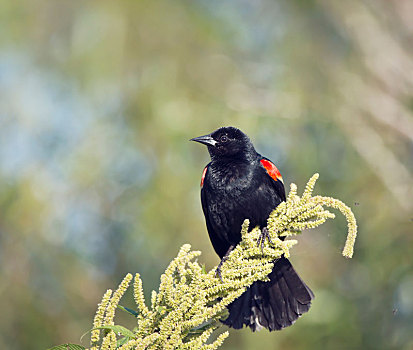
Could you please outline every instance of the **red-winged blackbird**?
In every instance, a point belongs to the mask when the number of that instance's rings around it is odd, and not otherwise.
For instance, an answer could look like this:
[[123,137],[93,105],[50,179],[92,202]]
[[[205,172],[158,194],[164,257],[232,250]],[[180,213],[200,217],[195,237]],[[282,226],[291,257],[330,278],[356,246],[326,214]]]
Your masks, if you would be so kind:
[[[272,210],[286,199],[282,177],[275,165],[268,159],[258,154],[248,136],[235,127],[223,127],[210,134],[191,139],[206,145],[210,154],[211,161],[204,169],[201,182],[201,196],[202,206],[210,239],[215,250],[222,260],[217,270],[220,276],[220,266],[230,252],[241,240],[241,226],[244,220],[249,218],[251,227],[259,226],[263,230],[262,241],[269,237],[266,229],[267,219]],[[258,281],[252,284],[241,296],[228,306],[230,316],[222,323],[239,330],[245,325],[250,327],[254,331],[264,327],[270,330],[279,330],[293,324],[297,318],[309,310],[314,295],[307,285],[303,282],[285,256],[275,261],[273,269],[269,276],[270,281],[266,282]]]

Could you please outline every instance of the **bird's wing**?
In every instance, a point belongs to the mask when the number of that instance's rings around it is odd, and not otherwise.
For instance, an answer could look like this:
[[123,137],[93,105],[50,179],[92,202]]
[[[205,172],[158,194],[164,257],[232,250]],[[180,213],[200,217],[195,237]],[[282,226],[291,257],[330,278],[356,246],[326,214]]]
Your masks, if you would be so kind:
[[284,187],[283,180],[281,174],[276,166],[272,161],[267,158],[260,156],[260,163],[267,173],[274,181],[272,182],[275,189],[277,193],[283,201],[286,201],[285,189]]
[[223,241],[218,234],[214,229],[210,219],[210,215],[207,203],[208,203],[207,193],[204,189],[203,184],[204,186],[204,180],[207,175],[207,171],[208,165],[204,169],[201,181],[201,199],[202,207],[204,214],[207,228],[210,239],[214,249],[218,255],[222,258],[226,253],[229,245],[228,242]]

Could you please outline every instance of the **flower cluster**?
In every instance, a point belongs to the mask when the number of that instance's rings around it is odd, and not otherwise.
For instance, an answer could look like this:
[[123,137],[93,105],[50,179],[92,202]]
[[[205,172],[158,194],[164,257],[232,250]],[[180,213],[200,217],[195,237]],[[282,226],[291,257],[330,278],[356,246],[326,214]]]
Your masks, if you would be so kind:
[[348,232],[347,239],[342,254],[348,258],[352,258],[357,231],[357,225],[355,217],[350,208],[339,200],[331,197],[317,196],[312,197],[312,193],[319,174],[317,173],[312,176],[308,182],[301,198],[297,195],[297,187],[293,182],[290,186],[290,190],[286,202],[282,202],[270,215],[268,219],[267,226],[268,230],[275,237],[296,235],[300,233],[304,230],[314,228],[322,224],[329,218],[333,218],[336,216],[324,208],[323,206],[340,210],[347,220],[348,226]]
[[[104,350],[119,349],[123,350],[142,349],[217,349],[228,335],[226,331],[211,341],[212,334],[220,325],[220,321],[226,314],[226,307],[243,293],[247,287],[259,279],[265,281],[273,267],[274,261],[283,255],[289,257],[289,250],[298,241],[284,238],[300,233],[304,230],[319,226],[334,215],[323,207],[330,207],[338,209],[345,215],[349,228],[343,255],[352,258],[357,228],[355,217],[349,208],[339,200],[330,197],[316,196],[312,197],[312,192],[319,174],[315,174],[308,182],[302,197],[297,196],[297,186],[292,183],[286,202],[281,203],[269,216],[267,226],[270,239],[261,244],[264,236],[258,226],[249,231],[249,221],[245,220],[241,228],[242,239],[221,266],[221,280],[215,275],[215,268],[207,273],[197,261],[200,251],[191,251],[189,244],[183,245],[177,256],[169,265],[162,276],[158,292],[152,291],[150,307],[146,303],[139,274],[134,275],[134,297],[137,307],[137,311],[118,306],[120,299],[128,287],[133,275],[128,274],[114,293],[110,289],[105,293],[95,316],[91,338],[91,350]],[[137,327],[132,331],[114,324],[115,310],[117,306],[137,317]]]

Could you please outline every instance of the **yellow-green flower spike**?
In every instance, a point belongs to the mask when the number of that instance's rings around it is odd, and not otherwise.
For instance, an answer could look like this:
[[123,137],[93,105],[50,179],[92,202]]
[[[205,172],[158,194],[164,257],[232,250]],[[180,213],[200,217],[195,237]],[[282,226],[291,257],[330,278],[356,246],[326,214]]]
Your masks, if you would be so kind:
[[331,197],[313,196],[313,201],[322,205],[337,209],[345,216],[348,226],[348,232],[346,241],[342,253],[343,257],[352,258],[354,251],[354,246],[357,234],[357,223],[354,215],[350,208],[341,201],[337,199]]
[[139,312],[143,317],[147,317],[149,314],[149,310],[146,305],[143,291],[142,280],[141,281],[140,276],[138,273],[135,275],[134,282],[134,298],[136,303],[138,307]]
[[113,325],[114,323],[115,310],[117,307],[121,298],[124,294],[128,288],[129,284],[133,277],[130,273],[125,276],[125,277],[120,284],[115,292],[114,292],[112,297],[107,307],[106,311],[105,320],[105,324],[103,325]]
[[91,345],[92,345],[98,342],[100,338],[100,329],[96,329],[104,324],[103,323],[105,314],[107,306],[110,300],[110,298],[112,294],[112,290],[110,289],[108,290],[107,290],[103,297],[101,302],[98,306],[98,308],[94,318],[93,325],[93,329],[91,335]]

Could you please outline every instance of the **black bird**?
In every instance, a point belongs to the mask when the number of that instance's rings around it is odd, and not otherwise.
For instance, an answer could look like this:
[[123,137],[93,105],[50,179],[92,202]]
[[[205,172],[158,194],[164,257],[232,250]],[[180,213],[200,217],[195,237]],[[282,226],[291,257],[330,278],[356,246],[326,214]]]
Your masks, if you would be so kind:
[[[220,266],[230,252],[241,240],[241,225],[245,219],[250,219],[250,227],[260,226],[263,233],[262,240],[269,237],[266,229],[267,219],[271,211],[286,199],[282,177],[277,168],[270,160],[258,154],[248,136],[235,127],[222,127],[207,135],[190,139],[206,145],[212,161],[204,168],[201,181],[201,196],[202,206],[210,239],[214,249],[221,259],[217,272],[220,277]],[[238,330],[245,325],[249,327],[254,331],[266,328],[271,331],[278,330],[291,325],[304,313],[308,311],[314,296],[311,290],[301,279],[295,271],[287,258],[281,257],[275,261],[273,269],[269,276],[270,281],[266,282],[258,281],[252,284],[241,296],[228,306],[229,316],[223,323]]]

